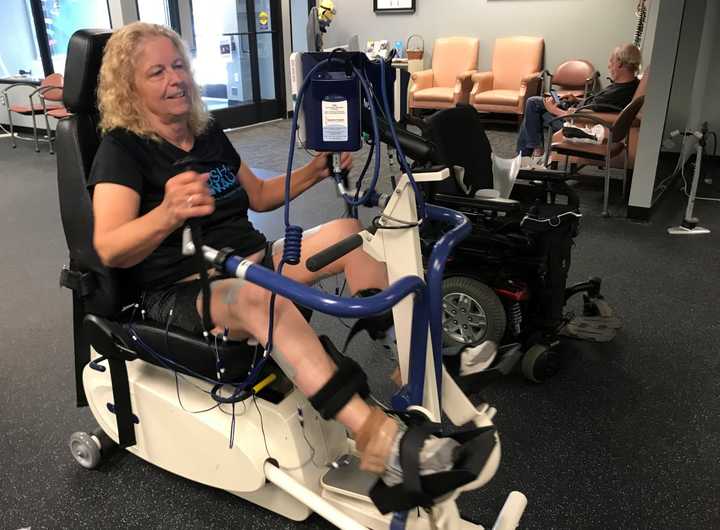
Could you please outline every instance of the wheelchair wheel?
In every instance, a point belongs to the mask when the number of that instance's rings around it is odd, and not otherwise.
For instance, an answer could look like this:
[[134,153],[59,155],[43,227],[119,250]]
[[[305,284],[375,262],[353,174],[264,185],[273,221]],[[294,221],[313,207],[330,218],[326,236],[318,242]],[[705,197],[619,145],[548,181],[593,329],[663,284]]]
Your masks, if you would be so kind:
[[521,362],[521,369],[525,378],[536,383],[541,383],[556,374],[559,370],[559,356],[557,352],[544,344],[535,344],[527,350]]
[[454,276],[443,280],[443,340],[445,346],[453,346],[476,345],[489,339],[499,345],[504,335],[506,326],[506,315],[502,303],[494,291],[481,282],[473,278],[462,276]]

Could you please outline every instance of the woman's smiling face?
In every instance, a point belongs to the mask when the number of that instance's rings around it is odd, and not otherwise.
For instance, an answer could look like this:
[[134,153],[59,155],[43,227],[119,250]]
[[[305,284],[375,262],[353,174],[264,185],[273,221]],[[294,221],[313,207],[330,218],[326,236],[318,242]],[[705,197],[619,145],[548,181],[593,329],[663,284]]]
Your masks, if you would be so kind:
[[161,36],[146,38],[142,43],[136,64],[134,78],[136,91],[145,110],[164,121],[175,121],[179,118],[189,116],[191,109],[191,95],[188,87],[192,81],[188,68],[179,52],[170,39]]

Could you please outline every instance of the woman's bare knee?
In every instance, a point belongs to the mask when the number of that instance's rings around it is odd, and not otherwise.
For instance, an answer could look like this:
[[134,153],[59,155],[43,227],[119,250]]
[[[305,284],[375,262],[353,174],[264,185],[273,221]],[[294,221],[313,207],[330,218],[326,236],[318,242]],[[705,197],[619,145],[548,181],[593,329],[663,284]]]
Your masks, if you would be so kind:
[[339,240],[344,238],[350,235],[355,234],[362,230],[362,227],[360,223],[357,219],[349,218],[342,219],[337,219],[331,222],[326,225],[337,238]]

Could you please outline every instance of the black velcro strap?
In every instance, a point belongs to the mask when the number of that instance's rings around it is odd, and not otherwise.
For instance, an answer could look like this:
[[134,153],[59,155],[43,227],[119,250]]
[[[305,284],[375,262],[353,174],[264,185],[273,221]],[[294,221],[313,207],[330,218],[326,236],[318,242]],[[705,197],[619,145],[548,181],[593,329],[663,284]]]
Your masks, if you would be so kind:
[[197,219],[190,219],[188,222],[191,232],[192,241],[195,248],[194,258],[200,276],[202,293],[202,319],[203,331],[206,332],[208,337],[214,326],[211,316],[211,292],[207,266],[202,250],[203,246],[203,239],[201,225]]
[[496,443],[494,427],[484,427],[456,433],[449,436],[462,444],[453,455],[454,464],[452,469],[425,475],[419,475],[419,452],[426,437],[422,430],[413,432],[411,428],[403,437],[410,435],[406,446],[404,437],[400,443],[400,459],[403,472],[403,483],[388,487],[380,478],[369,491],[370,497],[378,510],[383,514],[410,510],[418,506],[428,508],[432,506],[435,500],[477,479],[484,468]]
[[84,272],[73,270],[65,267],[62,268],[59,282],[62,287],[65,287],[70,289],[76,293],[82,298],[86,297],[94,291],[97,287],[97,281],[95,275],[91,272]]
[[363,399],[369,395],[369,388],[366,374],[357,362],[344,356],[338,364],[338,369],[329,380],[316,394],[309,398],[311,404],[321,415],[325,420],[334,418],[337,414],[350,400],[355,394],[359,394]]
[[[423,494],[420,477],[420,464],[419,459],[421,451],[427,438],[437,431],[437,424],[431,423],[426,423],[421,425],[410,427],[403,436],[400,441],[399,448],[399,454],[400,462],[403,473],[403,485],[408,495],[420,500],[427,496]],[[420,506],[429,507],[423,504]]]
[[109,363],[116,419],[119,439],[119,446],[125,448],[135,445],[136,441],[134,427],[134,421],[131,404],[129,385],[126,362],[124,360],[113,358],[107,358]]

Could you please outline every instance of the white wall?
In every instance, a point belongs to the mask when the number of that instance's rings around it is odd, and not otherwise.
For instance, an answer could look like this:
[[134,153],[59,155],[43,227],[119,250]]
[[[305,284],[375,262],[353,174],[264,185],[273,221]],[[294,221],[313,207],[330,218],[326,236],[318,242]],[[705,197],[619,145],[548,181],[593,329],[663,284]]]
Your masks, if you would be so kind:
[[[720,133],[720,105],[719,100],[720,84],[720,3],[716,0],[708,0],[708,4],[703,32],[703,47],[706,43],[708,48],[701,48],[700,58],[698,60],[698,72],[691,98],[692,103],[688,122],[688,126],[696,128],[703,121],[708,121],[710,129]],[[702,102],[701,106],[696,102]]]
[[[685,99],[675,103],[684,113],[677,112],[677,119],[668,119],[665,131],[665,137],[674,129],[699,129],[702,122],[707,120],[710,130],[718,131],[720,127],[720,111],[717,104],[717,99],[714,95],[720,87],[720,72],[714,66],[720,56],[720,34],[717,29],[720,22],[720,7],[716,1],[709,0],[703,13],[703,18],[692,30],[700,29],[697,49],[694,55],[679,55],[678,63],[683,59],[694,69],[689,75],[687,95]],[[694,147],[693,143],[686,141],[683,157],[687,157]],[[681,143],[678,139],[675,143],[673,150],[678,150]],[[686,0],[686,10],[689,3],[700,0]],[[673,86],[673,96],[676,90]]]
[[633,40],[636,18],[634,14],[636,0],[515,0],[509,1],[487,0],[418,0],[416,13],[409,15],[374,15],[371,0],[335,0],[337,14],[325,39],[326,45],[343,44],[354,34],[359,34],[361,45],[369,39],[406,40],[413,33],[421,34],[425,41],[425,58],[428,65],[434,38],[454,35],[473,36],[480,38],[480,54],[479,65],[481,70],[490,68],[495,38],[514,35],[536,35],[545,37],[546,49],[545,67],[551,70],[566,59],[584,58],[589,60],[606,76],[608,56],[616,45]]
[[686,0],[683,14],[671,91],[664,131],[666,139],[669,132],[676,129],[683,129],[686,125],[691,99],[691,92],[694,88],[696,72],[703,33],[702,29],[705,21],[707,0]]

